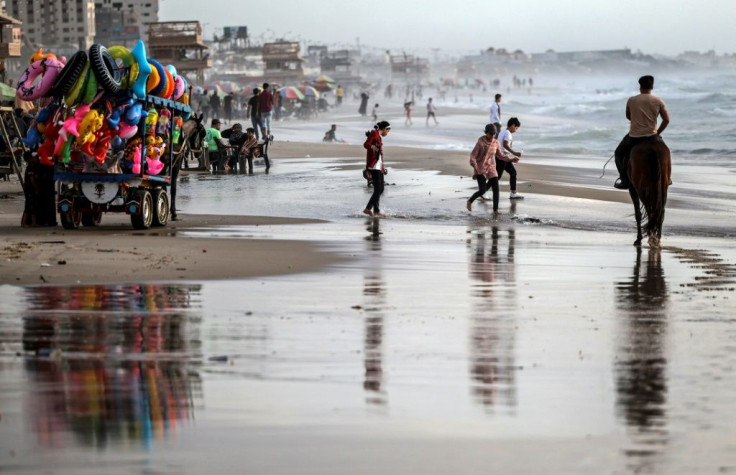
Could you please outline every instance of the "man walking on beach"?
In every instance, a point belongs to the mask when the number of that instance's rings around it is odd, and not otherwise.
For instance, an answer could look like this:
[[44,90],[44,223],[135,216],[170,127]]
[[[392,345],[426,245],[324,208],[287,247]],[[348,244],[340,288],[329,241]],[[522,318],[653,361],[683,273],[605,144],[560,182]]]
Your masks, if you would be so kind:
[[[613,186],[618,189],[628,189],[630,185],[628,177],[627,167],[630,151],[636,144],[650,140],[662,140],[661,135],[668,125],[670,121],[668,110],[663,100],[652,94],[654,82],[653,76],[647,75],[639,78],[640,94],[629,98],[626,107],[626,117],[630,122],[630,131],[621,141],[615,151],[615,163],[619,173],[619,177]],[[657,128],[657,118],[661,116],[661,123]]]
[[490,122],[495,126],[497,135],[501,133],[501,115],[500,104],[502,96],[501,94],[495,94],[495,99],[490,108]]
[[269,83],[263,83],[263,90],[258,94],[259,114],[261,129],[264,141],[271,139],[271,122],[274,100],[273,95],[271,92]]
[[250,118],[252,126],[255,132],[256,141],[257,139],[258,141],[260,133],[261,125],[259,114],[259,101],[258,96],[261,90],[257,87],[253,89],[253,96],[248,100],[246,113]]
[[427,107],[426,105],[427,111],[426,126],[429,126],[429,120],[431,117],[434,121],[434,125],[438,125],[438,122],[436,118],[436,108],[433,102],[433,99],[430,97],[428,100]]
[[507,161],[496,159],[496,165],[499,182],[504,172],[508,172],[511,192],[510,199],[523,199],[523,196],[518,194],[516,189],[517,181],[517,172],[513,164],[521,158],[522,153],[515,151],[512,147],[513,135],[521,126],[520,122],[517,117],[513,117],[508,120],[506,129],[502,131],[498,138],[501,150],[504,154],[509,153],[518,159],[511,161]]

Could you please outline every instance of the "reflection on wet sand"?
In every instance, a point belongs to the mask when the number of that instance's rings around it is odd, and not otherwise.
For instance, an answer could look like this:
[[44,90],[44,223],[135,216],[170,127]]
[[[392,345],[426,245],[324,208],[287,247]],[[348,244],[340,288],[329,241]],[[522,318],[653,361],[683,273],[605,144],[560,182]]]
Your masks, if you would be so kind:
[[193,295],[200,293],[200,286],[118,285],[120,286],[40,287],[27,289],[27,311],[23,316],[23,349],[31,353],[24,362],[30,384],[26,401],[31,426],[44,446],[59,446],[65,434],[73,434],[81,444],[104,448],[112,443],[135,441],[148,445],[154,440],[164,438],[182,422],[191,419],[194,398],[201,398],[201,383],[198,374],[189,368],[199,352],[199,344],[195,336],[200,319],[189,314]]
[[[377,256],[367,268],[364,275],[364,308],[366,313],[365,318],[364,347],[364,364],[365,372],[363,386],[366,393],[366,402],[373,405],[385,406],[387,396],[382,387],[383,383],[383,349],[384,327],[384,310],[386,306],[385,284],[383,280],[381,269],[381,261]],[[368,219],[366,223],[369,234],[366,238],[369,254],[376,254],[381,252],[382,248],[380,238],[380,219]]]
[[499,251],[499,239],[501,232],[497,225],[490,228],[469,229],[471,237],[467,242],[469,250],[469,275],[480,283],[470,287],[475,309],[471,320],[470,353],[470,371],[473,382],[472,393],[476,400],[489,410],[496,405],[510,409],[516,408],[515,361],[514,357],[516,333],[513,313],[516,306],[516,286],[514,269],[515,233],[513,229],[508,229],[505,233],[505,253]]
[[631,280],[616,284],[617,307],[623,327],[616,351],[615,372],[617,412],[630,430],[635,447],[626,451],[631,460],[631,469],[636,473],[642,470],[654,470],[658,464],[657,456],[662,453],[669,440],[667,426],[667,360],[666,356],[668,317],[668,290],[661,262],[661,252],[649,249],[644,276],[641,275],[641,249],[638,250]]

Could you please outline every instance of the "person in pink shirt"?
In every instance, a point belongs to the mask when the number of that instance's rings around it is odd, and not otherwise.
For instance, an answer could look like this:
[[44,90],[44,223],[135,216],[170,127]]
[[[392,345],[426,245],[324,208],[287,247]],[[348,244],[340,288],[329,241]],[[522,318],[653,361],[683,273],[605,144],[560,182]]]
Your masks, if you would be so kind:
[[268,83],[263,83],[263,89],[258,95],[259,116],[260,120],[262,134],[264,141],[268,141],[271,137],[271,128],[272,112],[274,104],[274,98]]
[[494,124],[486,124],[484,131],[484,135],[479,138],[475,146],[471,152],[469,162],[473,170],[473,178],[478,182],[478,191],[473,194],[467,201],[466,206],[468,211],[472,211],[472,203],[490,189],[493,191],[493,210],[494,214],[499,214],[498,210],[499,198],[499,187],[498,174],[496,168],[496,159],[506,162],[519,162],[517,157],[509,157],[501,151],[499,143],[496,138],[496,129]]

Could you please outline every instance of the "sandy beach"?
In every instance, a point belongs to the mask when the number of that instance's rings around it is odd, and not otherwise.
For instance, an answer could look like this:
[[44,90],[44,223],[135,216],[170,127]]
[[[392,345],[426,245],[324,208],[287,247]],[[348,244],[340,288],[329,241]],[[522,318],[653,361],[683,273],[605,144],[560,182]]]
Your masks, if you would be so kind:
[[[360,213],[371,192],[359,176],[365,154],[359,140],[367,122],[340,110],[314,122],[279,122],[269,175],[259,163],[253,176],[182,173],[178,198],[181,220],[157,229],[134,231],[126,215],[105,215],[99,228],[19,228],[23,199],[17,182],[0,182],[0,270],[0,469],[13,473],[405,473],[708,473],[736,471],[731,412],[736,391],[731,383],[735,361],[733,323],[736,256],[726,202],[732,191],[723,183],[716,197],[699,193],[701,181],[725,181],[718,171],[677,168],[667,210],[662,251],[636,248],[633,209],[627,193],[613,190],[610,170],[600,179],[604,157],[563,157],[530,151],[519,166],[521,201],[508,200],[508,179],[501,180],[501,216],[493,218],[489,205],[479,202],[469,214],[464,203],[473,191],[467,150],[433,149],[420,142],[460,135],[468,147],[477,133],[465,124],[484,122],[484,113],[442,109],[440,128],[396,128],[385,142],[389,184],[382,200],[387,218],[371,219]],[[332,120],[352,144],[324,144],[317,141]],[[548,117],[525,121],[529,129],[545,128]],[[400,117],[399,107],[385,109]]]

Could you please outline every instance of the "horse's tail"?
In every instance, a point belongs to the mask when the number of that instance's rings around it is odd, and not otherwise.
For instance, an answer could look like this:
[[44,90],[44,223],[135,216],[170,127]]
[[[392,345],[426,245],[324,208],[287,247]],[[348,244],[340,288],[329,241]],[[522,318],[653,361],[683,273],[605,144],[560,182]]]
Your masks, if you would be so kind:
[[666,202],[670,176],[670,163],[669,156],[666,156],[668,151],[664,144],[658,145],[649,150],[645,158],[652,177],[652,188],[645,193],[646,196],[642,197],[647,216],[647,232],[657,234],[661,233],[661,227],[664,220]]

